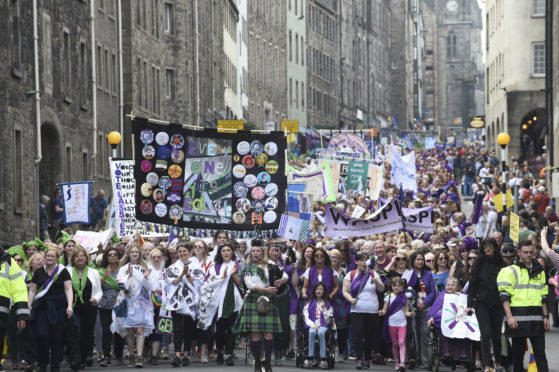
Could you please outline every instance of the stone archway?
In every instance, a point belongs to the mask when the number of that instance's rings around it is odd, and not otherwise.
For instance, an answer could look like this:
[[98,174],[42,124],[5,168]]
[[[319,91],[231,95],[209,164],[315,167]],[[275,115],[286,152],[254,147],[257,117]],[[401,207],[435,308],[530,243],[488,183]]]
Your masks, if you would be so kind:
[[530,110],[522,119],[521,124],[521,132],[520,145],[522,152],[525,156],[535,156],[540,155],[546,152],[544,148],[545,144],[545,138],[547,134],[547,122],[546,113],[544,108]]
[[61,147],[61,137],[60,133],[55,125],[49,122],[42,124],[41,131],[42,160],[39,169],[39,189],[40,195],[45,195],[52,197],[56,185],[61,179],[62,166]]

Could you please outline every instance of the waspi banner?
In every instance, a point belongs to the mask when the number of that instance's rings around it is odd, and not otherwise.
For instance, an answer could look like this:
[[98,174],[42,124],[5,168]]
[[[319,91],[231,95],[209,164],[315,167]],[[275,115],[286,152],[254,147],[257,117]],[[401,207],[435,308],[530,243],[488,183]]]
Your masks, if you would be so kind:
[[352,237],[383,233],[404,228],[403,216],[400,204],[397,200],[392,200],[384,205],[371,216],[365,219],[353,218],[340,211],[328,204],[326,207],[326,237]]
[[113,192],[113,202],[115,222],[114,228],[116,233],[119,238],[126,236],[131,236],[135,233],[136,225],[135,200],[134,183],[134,160],[130,159],[111,159],[110,163]]

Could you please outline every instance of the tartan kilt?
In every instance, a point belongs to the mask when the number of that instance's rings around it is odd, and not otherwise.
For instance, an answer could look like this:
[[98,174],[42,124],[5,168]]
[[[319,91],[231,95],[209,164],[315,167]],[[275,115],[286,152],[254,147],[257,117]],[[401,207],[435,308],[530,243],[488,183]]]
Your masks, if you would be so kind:
[[264,294],[251,292],[247,297],[240,311],[234,330],[236,332],[244,334],[254,332],[266,332],[277,333],[282,332],[282,328],[277,305],[274,298],[270,303],[270,311],[264,315],[257,312],[257,298]]

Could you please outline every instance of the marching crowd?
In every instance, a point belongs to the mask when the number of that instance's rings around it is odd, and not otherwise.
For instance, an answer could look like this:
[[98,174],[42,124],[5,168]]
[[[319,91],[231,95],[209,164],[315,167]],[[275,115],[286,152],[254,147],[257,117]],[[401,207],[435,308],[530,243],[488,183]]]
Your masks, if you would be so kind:
[[[510,213],[498,212],[492,197],[505,192],[495,156],[479,146],[417,151],[418,191],[401,190],[390,182],[390,164],[385,162],[385,181],[379,197],[386,200],[397,197],[406,208],[433,207],[433,234],[399,231],[356,238],[326,237],[325,205],[317,200],[313,205],[311,236],[304,242],[276,238],[232,239],[226,231],[217,231],[211,239],[181,236],[176,239],[130,237],[112,240],[106,248],[92,254],[73,240],[70,227],[52,234],[52,241],[34,240],[7,248],[0,259],[0,329],[6,334],[13,369],[58,371],[64,358],[74,371],[98,364],[103,367],[122,365],[141,368],[145,364],[158,365],[161,359],[170,359],[173,367],[184,367],[193,362],[235,365],[234,347],[246,342],[254,359],[255,372],[281,365],[285,359],[297,359],[297,366],[331,368],[334,354],[336,362],[354,362],[358,370],[393,362],[395,370],[431,368],[430,345],[432,336],[439,338],[441,359],[449,361],[452,367],[473,365],[484,371],[523,371],[524,353],[529,338],[539,372],[546,372],[545,335],[552,315],[554,328],[559,326],[557,308],[559,255],[554,251],[559,244],[558,220],[543,181],[531,174],[520,158],[515,160],[509,187],[519,192],[520,240],[514,247],[510,235]],[[481,336],[480,342],[446,338],[440,331],[445,296],[467,293],[467,315],[475,314]],[[339,195],[335,207],[350,216],[357,205],[366,209],[364,218],[375,212],[379,204],[362,193],[350,191]],[[462,212],[464,195],[473,195],[475,207],[471,217]],[[162,319],[172,319],[172,333],[158,326]],[[292,165],[301,169],[309,166],[305,158],[293,159]]]

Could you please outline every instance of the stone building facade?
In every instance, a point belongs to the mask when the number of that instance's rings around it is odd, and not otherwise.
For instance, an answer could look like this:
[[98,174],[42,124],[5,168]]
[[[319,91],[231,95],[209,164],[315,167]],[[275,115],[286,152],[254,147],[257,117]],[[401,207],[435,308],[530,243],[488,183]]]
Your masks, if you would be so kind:
[[270,0],[266,2],[256,1],[249,1],[247,14],[248,32],[248,89],[249,111],[245,121],[250,122],[258,128],[264,128],[267,123],[274,122],[279,129],[280,121],[287,118],[287,103],[286,96],[287,92],[286,75],[286,10],[287,2],[282,0]]
[[336,0],[307,0],[306,29],[308,46],[306,55],[307,59],[307,125],[317,128],[338,128],[342,125],[339,120],[340,100],[340,86],[341,82],[340,69],[340,52],[339,12],[340,2]]
[[374,0],[365,2],[344,1],[340,2],[339,18],[340,22],[340,61],[341,65],[340,98],[340,124],[347,128],[358,129],[376,127],[385,122],[389,111],[388,83],[390,76],[389,55],[389,35],[390,5],[388,1],[382,0]]

